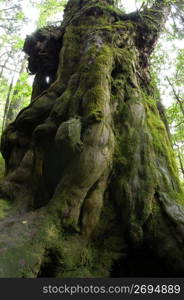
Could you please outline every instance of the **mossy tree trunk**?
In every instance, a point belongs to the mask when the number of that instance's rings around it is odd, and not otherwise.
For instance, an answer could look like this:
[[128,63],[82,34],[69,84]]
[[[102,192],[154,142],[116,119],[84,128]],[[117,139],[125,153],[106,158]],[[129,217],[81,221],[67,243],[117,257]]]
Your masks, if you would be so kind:
[[[1,150],[6,162],[6,173],[1,185],[1,198],[0,273],[0,277],[40,277],[45,276],[64,277],[157,276],[184,276],[184,216],[182,193],[179,182],[174,156],[164,121],[163,111],[158,111],[156,93],[149,72],[149,58],[171,8],[163,1],[158,1],[149,9],[127,15],[116,9],[110,0],[97,1],[93,0],[70,0],[66,8],[64,20],[61,26],[59,37],[60,44],[59,59],[49,54],[48,63],[58,61],[57,71],[53,76],[53,81],[46,90],[39,89],[39,80],[43,81],[49,76],[49,72],[40,71],[34,84],[34,96],[30,105],[21,111],[14,122],[7,128],[2,137]],[[43,55],[38,50],[36,56]],[[49,51],[44,53],[46,59]]]

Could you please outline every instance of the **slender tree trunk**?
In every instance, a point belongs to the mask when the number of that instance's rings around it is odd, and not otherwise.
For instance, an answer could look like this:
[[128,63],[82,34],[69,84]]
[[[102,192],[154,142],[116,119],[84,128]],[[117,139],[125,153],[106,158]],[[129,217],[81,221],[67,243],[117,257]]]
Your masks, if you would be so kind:
[[166,77],[169,84],[172,89],[172,90],[174,97],[180,108],[180,110],[184,117],[184,110],[183,103],[182,99],[179,94],[176,90],[173,84],[170,80],[169,77]]
[[9,59],[9,57],[7,57],[4,62],[2,66],[1,67],[0,73],[0,77],[1,79],[3,74],[5,67],[6,69],[6,65]]
[[180,147],[177,143],[176,145],[176,141],[174,144],[177,148],[177,155],[180,167],[180,170],[183,176],[184,179],[184,168],[182,156],[180,149]]
[[31,102],[29,106],[21,111],[14,122],[5,130],[2,137],[1,150],[6,162],[6,176],[1,185],[1,198],[9,200],[4,209],[4,217],[0,225],[0,250],[3,254],[0,258],[0,277],[87,277],[152,276],[184,276],[184,254],[183,250],[184,232],[184,221],[183,198],[174,157],[167,131],[157,108],[148,67],[148,61],[171,8],[163,1],[156,1],[152,8],[127,15],[123,14],[112,7],[112,1],[78,0],[70,0],[67,5],[64,20],[61,26],[62,40],[56,79],[50,86]]
[[15,74],[13,74],[8,90],[6,100],[5,102],[4,113],[3,119],[2,130],[6,129],[5,128],[6,121],[10,105],[11,99],[11,95],[13,87],[13,85]]
[[180,165],[180,169],[182,173],[184,179],[184,168],[182,159],[181,154],[179,148],[178,151],[178,156]]
[[25,73],[25,69],[27,61],[26,58],[23,58],[20,69],[19,75],[12,94],[10,101],[8,110],[6,114],[5,125],[4,127],[6,128],[8,125],[9,124],[15,119],[15,115],[16,115],[18,108],[20,111],[21,104],[22,106],[21,99],[15,99],[16,95],[17,95],[18,91],[16,87],[17,85],[20,81],[21,76],[24,71]]

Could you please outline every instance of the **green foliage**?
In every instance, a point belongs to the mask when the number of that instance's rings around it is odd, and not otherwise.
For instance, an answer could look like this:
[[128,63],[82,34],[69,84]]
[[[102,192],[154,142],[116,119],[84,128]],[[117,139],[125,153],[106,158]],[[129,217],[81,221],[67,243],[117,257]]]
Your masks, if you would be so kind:
[[[171,16],[168,21],[165,32],[161,35],[160,41],[152,57],[152,77],[155,83],[159,88],[161,97],[166,105],[166,113],[171,133],[171,136],[173,145],[177,159],[177,163],[180,171],[181,178],[183,181],[184,175],[182,169],[182,165],[184,165],[184,120],[184,90],[183,86],[184,78],[184,71],[183,67],[184,63],[184,51],[182,46],[183,44],[183,29],[184,22],[180,20],[184,20],[184,7],[182,2],[176,0],[172,8]],[[177,13],[180,6],[180,12],[176,15],[176,11]]]
[[46,25],[47,24],[51,24],[59,22],[61,22],[63,10],[65,5],[67,2],[67,0],[59,1],[61,0],[43,0],[39,3],[37,4],[38,10],[39,8],[40,13],[38,21],[38,27],[42,27]]
[[24,106],[28,104],[29,98],[31,94],[31,90],[32,90],[31,86],[28,81],[29,77],[29,75],[25,72],[23,72],[20,76],[18,81],[14,88],[15,91],[16,89],[16,94],[14,96],[13,101],[19,100],[21,98],[25,99],[22,102]]
[[184,117],[179,106],[177,102],[175,101],[167,110],[167,115],[169,123],[171,130],[171,134],[175,152],[176,154],[178,166],[180,171],[181,178],[183,181],[184,177],[184,168],[183,170],[184,162]]
[[176,60],[176,69],[173,75],[168,81],[171,91],[170,93],[174,100],[172,105],[168,108],[167,113],[168,118],[171,129],[173,142],[175,151],[178,158],[178,164],[183,178],[184,180],[184,168],[183,170],[184,162],[184,91],[183,87],[184,75],[183,62],[184,64],[184,53],[183,49],[178,51],[178,54]]
[[[25,16],[26,12],[23,4],[18,0],[12,0],[11,5],[6,1],[0,0],[0,25],[1,29],[0,44],[1,69],[0,71],[1,75],[0,82],[0,128],[1,130],[5,104],[7,107],[7,112],[6,119],[13,120],[20,109],[29,104],[31,93],[31,85],[28,74],[25,72],[24,55],[22,54],[22,50],[26,33],[26,27],[29,21]],[[33,8],[37,8],[38,16],[37,25],[38,27],[45,26],[48,22],[53,23],[59,19],[61,22],[63,8],[67,1],[53,0],[33,0],[31,3]],[[10,98],[10,103],[7,105],[6,102],[12,76],[14,78],[13,85],[11,89]]]
[[14,39],[14,43],[12,47],[15,51],[22,50],[24,43],[24,39],[23,39],[19,36],[15,36]]
[[179,39],[184,37],[184,31],[183,33],[184,27],[184,2],[180,0],[176,0],[172,2],[174,3],[173,4],[171,18],[172,19],[171,28],[169,34],[170,32],[170,38],[172,39],[179,38]]

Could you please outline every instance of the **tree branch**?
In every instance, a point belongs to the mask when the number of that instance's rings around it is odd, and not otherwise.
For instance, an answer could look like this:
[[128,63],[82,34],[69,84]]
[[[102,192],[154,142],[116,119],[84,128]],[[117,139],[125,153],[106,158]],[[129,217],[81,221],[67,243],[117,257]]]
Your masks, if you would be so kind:
[[174,145],[177,149],[177,154],[180,165],[180,169],[182,173],[182,174],[184,178],[184,168],[182,159],[180,150],[180,146],[176,143],[174,143]]
[[184,121],[179,122],[177,125],[173,126],[176,128],[183,124],[184,124]]
[[165,0],[155,0],[155,1],[151,8],[146,7],[141,11],[139,12],[140,16],[140,34],[139,47],[143,49],[144,53],[148,56],[151,54],[155,47],[155,45],[163,28],[168,17],[170,13],[171,7],[171,5]]
[[19,5],[16,5],[6,8],[0,10],[0,12],[1,12],[13,9],[20,8],[20,6]]
[[171,87],[175,98],[180,107],[180,109],[184,117],[184,111],[183,104],[178,93],[176,91],[174,87],[172,82],[170,80],[168,76],[166,76],[166,78],[170,86]]
[[148,13],[153,20],[155,22],[156,22],[159,28],[156,30],[162,30],[163,26],[164,26],[167,19],[170,13],[171,9],[171,5],[169,1],[165,0],[155,0],[155,1],[151,8],[149,10],[148,8]]
[[14,70],[10,68],[3,65],[0,65],[0,67],[1,67],[8,70],[12,72],[18,72],[16,73],[20,72],[18,71],[14,69]]

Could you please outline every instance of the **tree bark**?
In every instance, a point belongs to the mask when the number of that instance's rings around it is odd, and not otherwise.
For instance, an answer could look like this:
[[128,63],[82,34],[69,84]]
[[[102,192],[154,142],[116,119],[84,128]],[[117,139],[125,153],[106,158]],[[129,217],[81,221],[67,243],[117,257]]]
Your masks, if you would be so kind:
[[169,5],[162,1],[156,1],[152,8],[128,15],[123,14],[112,6],[112,1],[78,0],[70,0],[66,7],[64,20],[61,26],[62,40],[56,79],[50,86],[34,99],[29,106],[21,111],[14,122],[5,130],[2,137],[1,150],[6,162],[6,175],[0,187],[1,198],[4,205],[3,216],[0,226],[1,236],[0,277],[99,277],[142,276],[184,276],[184,254],[183,250],[184,228],[183,194],[180,185],[174,156],[167,131],[157,108],[154,90],[149,71],[149,58],[169,13]]

